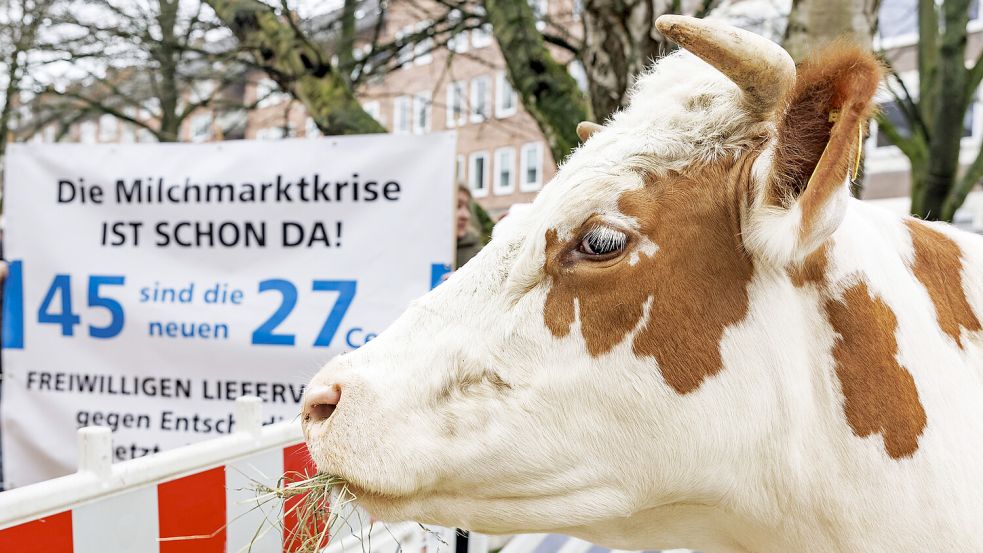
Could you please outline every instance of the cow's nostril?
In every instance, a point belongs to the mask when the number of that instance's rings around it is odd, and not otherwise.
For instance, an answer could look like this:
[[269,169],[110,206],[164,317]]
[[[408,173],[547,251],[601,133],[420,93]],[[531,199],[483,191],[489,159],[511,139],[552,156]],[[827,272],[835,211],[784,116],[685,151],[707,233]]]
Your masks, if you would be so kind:
[[333,414],[341,396],[341,388],[337,385],[319,386],[307,390],[305,397],[304,418],[305,422],[318,422],[326,420]]

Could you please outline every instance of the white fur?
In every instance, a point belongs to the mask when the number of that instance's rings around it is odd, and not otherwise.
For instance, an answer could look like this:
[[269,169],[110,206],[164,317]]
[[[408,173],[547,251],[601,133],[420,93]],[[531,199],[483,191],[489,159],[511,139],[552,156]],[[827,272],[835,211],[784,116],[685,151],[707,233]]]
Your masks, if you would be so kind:
[[[983,337],[967,335],[964,352],[938,328],[927,292],[911,273],[912,243],[901,220],[843,196],[831,205],[819,233],[832,240],[830,271],[834,293],[860,277],[894,310],[898,320],[899,361],[912,373],[929,422],[913,457],[895,460],[886,455],[880,434],[859,439],[847,423],[832,354],[836,336],[824,314],[818,288],[793,286],[782,263],[803,257],[814,244],[796,239],[799,214],[751,210],[743,237],[757,254],[747,317],[726,329],[720,345],[724,368],[693,392],[681,396],[665,383],[654,359],[634,356],[630,339],[649,318],[649,301],[638,327],[609,352],[595,359],[587,354],[578,319],[565,337],[557,338],[545,327],[543,310],[551,283],[543,269],[547,229],[566,239],[592,215],[637,228],[637,223],[617,211],[621,193],[644,186],[639,171],[685,171],[688,165],[744,155],[774,133],[773,123],[750,120],[738,107],[736,88],[712,68],[688,54],[673,54],[640,79],[630,106],[574,153],[528,211],[516,216],[475,259],[409,308],[390,328],[364,347],[331,361],[312,381],[312,386],[339,384],[343,400],[330,420],[304,425],[312,455],[321,469],[339,474],[361,488],[364,505],[382,519],[410,519],[489,532],[562,531],[612,547],[628,549],[693,548],[710,553],[983,551]],[[965,250],[967,294],[976,312],[983,313],[983,240],[944,228]],[[642,244],[628,259],[660,254],[659,244]],[[491,373],[508,383],[507,390],[494,385]]]

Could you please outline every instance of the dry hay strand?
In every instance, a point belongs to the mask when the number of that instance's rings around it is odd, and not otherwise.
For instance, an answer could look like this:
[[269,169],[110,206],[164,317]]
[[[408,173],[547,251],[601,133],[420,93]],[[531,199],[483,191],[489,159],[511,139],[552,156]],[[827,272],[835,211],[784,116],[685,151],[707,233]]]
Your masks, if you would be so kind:
[[248,551],[264,532],[264,527],[279,528],[282,532],[285,550],[300,553],[317,553],[327,545],[329,536],[346,527],[354,534],[358,534],[363,524],[358,514],[358,529],[352,526],[351,516],[358,513],[354,508],[355,497],[344,480],[335,476],[323,473],[317,473],[311,476],[298,472],[289,472],[282,475],[274,486],[268,486],[260,482],[253,481],[253,488],[258,496],[253,500],[259,507],[273,502],[277,508],[272,510],[280,515],[271,520],[266,516],[266,524],[262,525],[252,539]]
[[[235,521],[257,510],[263,513],[262,522],[253,534],[247,546],[240,549],[238,553],[251,553],[253,546],[270,531],[277,529],[281,532],[284,550],[296,553],[319,553],[328,543],[329,536],[337,535],[344,529],[357,539],[362,553],[372,553],[371,525],[380,523],[396,544],[396,553],[402,553],[400,542],[385,523],[365,521],[360,510],[355,507],[356,497],[348,487],[347,482],[336,476],[318,472],[312,476],[299,472],[287,472],[279,477],[274,485],[270,486],[247,475],[250,481],[249,489],[257,496],[243,502],[251,506],[247,511],[226,522],[222,527],[209,534],[162,538],[158,541],[173,541],[207,539],[215,537]],[[438,541],[437,552],[449,545],[439,534],[420,523],[421,530]]]

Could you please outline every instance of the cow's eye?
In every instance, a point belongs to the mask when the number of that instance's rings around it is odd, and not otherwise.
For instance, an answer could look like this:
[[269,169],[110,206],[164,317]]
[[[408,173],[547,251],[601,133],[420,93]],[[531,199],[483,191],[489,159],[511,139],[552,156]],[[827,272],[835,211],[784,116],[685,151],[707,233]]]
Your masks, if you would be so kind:
[[590,230],[585,234],[578,247],[578,251],[588,256],[604,257],[608,257],[620,252],[626,247],[627,241],[627,237],[625,233],[606,226],[596,226]]

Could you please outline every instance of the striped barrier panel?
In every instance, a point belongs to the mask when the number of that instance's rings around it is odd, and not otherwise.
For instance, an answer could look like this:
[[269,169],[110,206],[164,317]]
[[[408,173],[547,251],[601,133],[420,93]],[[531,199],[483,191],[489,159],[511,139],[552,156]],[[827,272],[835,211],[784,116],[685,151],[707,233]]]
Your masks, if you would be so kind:
[[[103,426],[79,429],[79,468],[75,474],[0,493],[0,553],[300,553],[303,532],[290,509],[300,498],[262,503],[257,500],[256,485],[275,487],[282,475],[293,473],[312,475],[316,469],[302,440],[300,425],[292,421],[262,427],[261,401],[253,396],[236,400],[235,434],[112,465],[111,431]],[[414,522],[387,524],[371,521],[366,513],[352,510],[349,523],[332,527],[331,543],[323,542],[323,553],[485,553],[504,546],[500,553],[659,553],[611,551],[573,538],[555,535],[522,535],[506,541],[472,532],[469,537],[448,528],[426,528]],[[692,553],[681,550],[661,553]]]
[[112,465],[111,433],[108,428],[90,427],[79,430],[79,468],[75,474],[0,493],[0,553],[146,553],[210,553],[248,551],[257,553],[290,552],[298,550],[300,534],[295,516],[281,516],[298,497],[281,504],[278,500],[258,505],[256,483],[274,487],[282,474],[289,473],[313,474],[315,469],[303,441],[299,423],[287,422],[261,427],[261,404],[259,398],[240,398],[236,404],[236,431],[232,435]]

